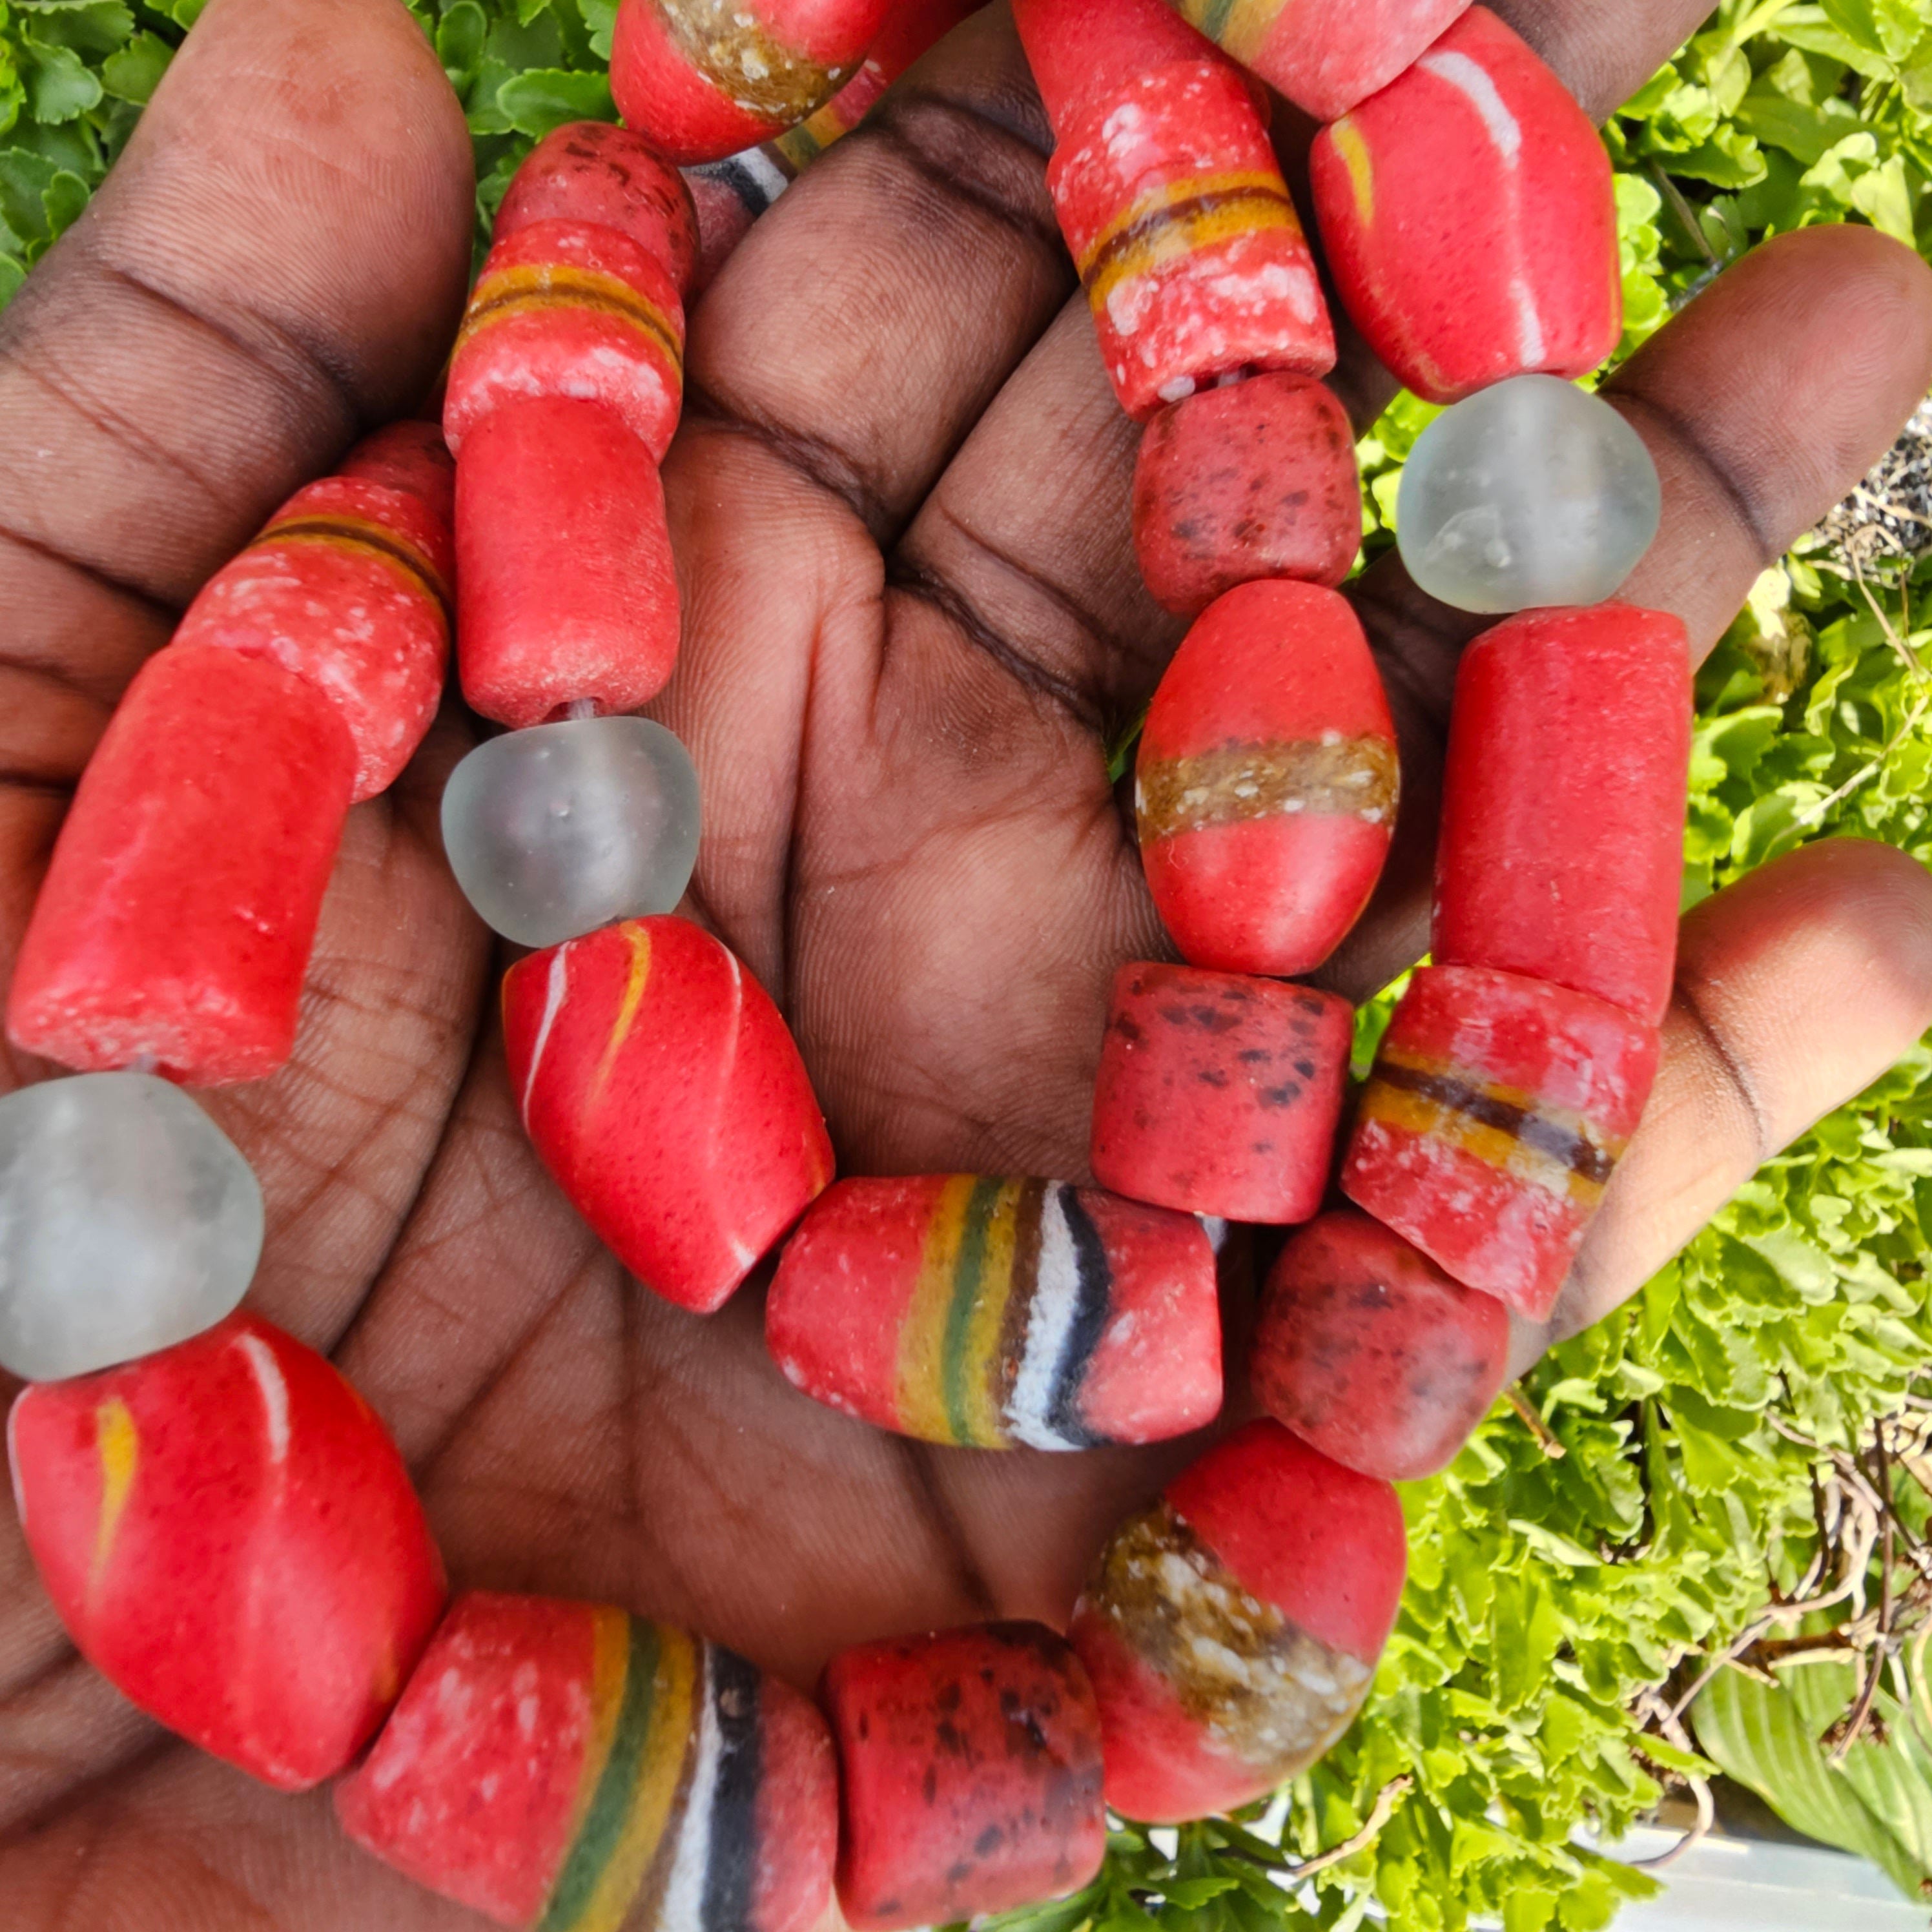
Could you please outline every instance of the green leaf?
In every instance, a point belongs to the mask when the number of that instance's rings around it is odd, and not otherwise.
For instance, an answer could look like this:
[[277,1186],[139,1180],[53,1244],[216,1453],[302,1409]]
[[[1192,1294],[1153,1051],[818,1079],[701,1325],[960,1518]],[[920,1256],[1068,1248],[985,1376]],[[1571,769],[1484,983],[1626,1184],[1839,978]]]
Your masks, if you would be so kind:
[[518,133],[538,138],[568,122],[586,119],[614,120],[616,117],[608,79],[602,75],[576,74],[558,70],[538,70],[518,75],[497,89],[496,104],[512,128]]
[[29,39],[22,43],[28,106],[35,118],[44,123],[58,124],[72,120],[98,106],[104,97],[101,82],[72,49]]
[[590,33],[590,46],[593,53],[607,62],[610,56],[618,0],[578,0],[580,10]]
[[82,55],[105,56],[123,45],[135,31],[134,15],[120,0],[13,0],[13,8],[26,20],[31,20],[32,37],[45,43],[66,46]]
[[172,58],[173,49],[154,34],[144,32],[136,35],[126,46],[110,55],[102,65],[101,76],[106,92],[118,98],[138,104],[146,104]]
[[1822,13],[1853,45],[1893,63],[1902,60],[1923,34],[1925,22],[1918,10],[1908,0],[1822,0]]

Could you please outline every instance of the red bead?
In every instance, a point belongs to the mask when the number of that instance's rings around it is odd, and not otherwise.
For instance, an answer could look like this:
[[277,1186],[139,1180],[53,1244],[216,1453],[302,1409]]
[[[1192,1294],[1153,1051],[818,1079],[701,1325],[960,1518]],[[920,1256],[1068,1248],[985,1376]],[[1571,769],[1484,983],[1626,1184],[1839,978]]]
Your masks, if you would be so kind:
[[1487,1410],[1508,1377],[1509,1318],[1501,1301],[1458,1286],[1417,1249],[1364,1214],[1339,1211],[1324,1215],[1290,1240],[1270,1270],[1252,1346],[1250,1372],[1256,1397],[1271,1414],[1329,1459],[1366,1474],[1397,1480],[1421,1479],[1448,1466]]
[[453,514],[454,465],[439,424],[414,419],[395,422],[364,439],[351,449],[335,472],[341,477],[362,479],[418,499],[436,530],[447,532]]
[[1184,1433],[1214,1419],[1222,1400],[1215,1257],[1195,1218],[1052,1181],[957,1175],[842,1180],[818,1199],[784,1248],[766,1306],[766,1338],[788,1379],[818,1400],[879,1426],[931,1442],[989,1448],[1082,1448],[1100,1442],[1146,1442]]
[[807,1932],[828,1908],[838,1828],[836,1765],[825,1724],[805,1698],[723,1648],[608,1606],[477,1592],[456,1600],[368,1760],[334,1793],[338,1818],[353,1840],[423,1885],[506,1926],[622,1926],[636,1932]]
[[8,1010],[8,1035],[17,1048],[83,1071],[119,1069],[146,1060],[167,1077],[196,1085],[265,1078],[284,1064],[292,1048],[302,981],[356,774],[357,748],[338,708],[308,682],[270,662],[230,650],[190,646],[164,650],[138,673],[90,760],[65,820],[15,966]]
[[1046,111],[1056,131],[1061,130],[1091,104],[1118,98],[1143,76],[1163,65],[1212,58],[1209,44],[1193,28],[1156,0],[1014,0],[1013,17]]
[[1406,1536],[1400,1505],[1390,1486],[1328,1461],[1270,1420],[1239,1430],[1169,1484],[1160,1502],[1122,1525],[1102,1554],[1074,1612],[1071,1638],[1092,1678],[1100,1708],[1108,1805],[1130,1818],[1157,1822],[1191,1820],[1252,1802],[1299,1774],[1340,1738],[1366,1696],[1399,1606],[1406,1564]]
[[828,1665],[822,1690],[839,1752],[844,1805],[837,1886],[844,1916],[854,1932],[884,1932],[1011,1910],[1078,1891],[1097,1872],[1106,1851],[1100,1738],[1092,1690],[1078,1660],[1065,1642],[1040,1624],[1004,1622],[864,1646],[842,1653]]
[[579,122],[557,128],[538,142],[516,172],[497,212],[493,235],[500,242],[540,221],[560,219],[597,224],[619,231],[662,266],[680,292],[688,286],[698,245],[697,220],[690,194],[680,175],[632,131],[605,122]]
[[723,945],[688,921],[668,916],[622,922],[524,958],[509,970],[502,991],[509,1081],[534,1147],[566,1195],[628,1269],[668,1300],[704,1313],[718,1307],[832,1175],[830,1142],[797,1049],[771,1000]]
[[681,301],[668,271],[649,253],[618,230],[586,222],[554,219],[536,221],[495,242],[474,290],[452,354],[442,422],[450,448],[460,460],[465,438],[503,402],[566,397],[604,404],[660,462],[675,430],[681,402],[684,325]]
[[1237,584],[1264,578],[1292,578],[1334,586],[1345,580],[1360,549],[1362,514],[1353,433],[1346,412],[1327,386],[1313,380],[1278,373],[1204,392],[1163,410],[1150,422],[1141,444],[1133,483],[1133,528],[1136,554],[1148,590],[1167,610],[1191,618]]
[[1332,121],[1396,78],[1468,6],[1468,0],[1169,0],[1183,16],[1212,36],[1220,46],[1318,121]]
[[1396,808],[1399,776],[1393,724],[1372,655],[1353,608],[1335,592],[1316,585],[1268,580],[1236,587],[1208,608],[1176,653],[1150,704],[1138,754],[1135,795],[1142,860],[1156,907],[1184,957],[1201,967],[1280,976],[1309,973],[1325,960],[1361,915],[1387,857]]
[[466,439],[458,470],[457,507],[460,668],[464,698],[481,714],[516,728],[541,723],[585,700],[601,716],[635,710],[660,691],[674,668],[680,640],[680,602],[659,472],[645,446],[602,404],[561,398],[520,400],[497,408]]
[[1281,1224],[1308,1220],[1318,1210],[1328,1178],[1352,1042],[1352,1011],[1346,1000],[1306,988],[1157,963],[1124,966],[1114,980],[1095,1092],[1091,1161],[1096,1178],[1114,1192],[1162,1206],[1249,1222]]
[[622,0],[616,16],[610,71],[613,93],[621,116],[658,152],[678,164],[706,162],[733,154],[806,118],[853,76],[886,16],[891,0],[757,0],[754,6],[715,0]]
[[1404,385],[1432,402],[1449,403],[1514,374],[1538,371],[1572,378],[1594,368],[1616,346],[1622,327],[1621,282],[1610,162],[1582,109],[1525,43],[1486,8],[1474,7],[1398,80],[1321,133],[1311,153],[1311,184],[1329,266],[1345,307],[1375,352]]
[[1670,1000],[1678,929],[1692,710],[1688,638],[1676,617],[1613,603],[1587,610],[1529,611],[1496,626],[1466,648],[1460,662],[1448,745],[1437,865],[1432,954],[1438,963],[1492,967],[1596,994],[1653,1025],[1660,1021]]
[[343,1770],[366,1742],[400,1691],[442,1611],[442,1568],[399,1454],[368,1404],[324,1358],[266,1322],[242,1312],[187,1343],[94,1376],[28,1387],[14,1406],[8,1432],[22,1531],[55,1607],[82,1654],[138,1707],[205,1750],[283,1790],[303,1790]]
[[1394,1013],[1363,1094],[1341,1180],[1348,1198],[1426,1252],[1457,1281],[1495,1295],[1532,1321],[1546,1318],[1616,1162],[1636,1129],[1655,1072],[1658,1042],[1656,1030],[1594,996],[1488,969],[1446,966],[1420,968]]

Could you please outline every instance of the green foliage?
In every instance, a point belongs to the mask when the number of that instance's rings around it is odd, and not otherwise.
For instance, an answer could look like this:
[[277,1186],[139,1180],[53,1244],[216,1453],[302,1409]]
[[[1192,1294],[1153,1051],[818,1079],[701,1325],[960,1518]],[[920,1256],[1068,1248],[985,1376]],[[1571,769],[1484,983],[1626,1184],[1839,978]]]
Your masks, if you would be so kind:
[[[1270,1808],[1167,1834],[1123,1826],[1101,1878],[1077,1899],[1015,1918],[1031,1932],[1260,1932],[1301,1924],[1351,1932],[1376,1904],[1397,1932],[1453,1932],[1488,1914],[1511,1932],[1592,1932],[1651,1882],[1586,1848],[1580,1826],[1612,1836],[1658,1798],[1664,1778],[1708,1768],[1646,1724],[1645,1693],[1734,1635],[1812,1559],[1811,1456],[1772,1424],[1841,1445],[1902,1400],[1912,1370],[1932,1356],[1932,1304],[1923,1266],[1932,1220],[1932,1052],[1922,1051],[1768,1166],[1640,1298],[1538,1368],[1525,1390],[1562,1458],[1501,1406],[1448,1473],[1405,1492],[1414,1556],[1402,1616],[1364,1716],[1339,1750]],[[1932,250],[1932,0],[1730,0],[1612,122],[1630,350],[1756,239],[1816,221],[1865,220]],[[1815,541],[1768,572],[1701,677],[1687,896],[1692,901],[1803,840],[1856,832],[1932,859],[1925,806],[1932,740],[1910,612],[1924,600],[1926,569],[1852,582]],[[0,0],[0,302],[85,205],[198,10],[200,0]],[[565,118],[610,113],[606,62],[615,0],[408,0],[462,101],[477,146],[479,236],[530,141]],[[1390,542],[1400,465],[1432,411],[1400,398],[1363,444],[1368,550]],[[1388,1816],[1356,1851],[1298,1879],[1294,1868],[1364,1834],[1382,1797]],[[1706,1700],[1726,1712],[1754,1689],[1732,1673]],[[1862,1790],[1858,1798],[1896,1839],[1902,1826]],[[1366,1049],[1387,1001],[1364,1016]]]

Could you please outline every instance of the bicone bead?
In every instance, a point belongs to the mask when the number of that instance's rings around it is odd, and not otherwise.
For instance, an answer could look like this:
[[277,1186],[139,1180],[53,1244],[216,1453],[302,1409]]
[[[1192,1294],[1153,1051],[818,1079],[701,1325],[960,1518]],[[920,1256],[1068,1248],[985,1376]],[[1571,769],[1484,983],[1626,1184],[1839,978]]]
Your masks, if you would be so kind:
[[1114,980],[1095,1090],[1090,1164],[1102,1186],[1132,1198],[1199,1214],[1262,1224],[1298,1223],[1317,1213],[1328,1184],[1352,1042],[1353,1010],[1339,995],[1259,979],[1150,962],[1123,966]]
[[460,668],[465,699],[480,713],[518,730],[561,716],[580,703],[603,714],[634,710],[658,692],[674,669],[680,640],[680,601],[660,473],[648,449],[617,416],[597,402],[549,397],[511,402],[495,410],[465,440],[456,484]]
[[1510,1334],[1508,1312],[1498,1299],[1456,1284],[1422,1252],[1366,1214],[1345,1211],[1326,1214],[1291,1238],[1270,1272],[1252,1343],[1250,1372],[1256,1398],[1271,1415],[1329,1459],[1365,1474],[1394,1480],[1420,1480],[1448,1466],[1486,1412],[1507,1378]]
[[695,863],[699,835],[698,782],[688,754],[673,734],[646,718],[615,716],[577,719],[508,733],[476,747],[452,771],[442,796],[441,819],[445,848],[458,884],[479,915],[497,932],[520,944],[545,947],[616,920],[671,911],[682,897]]
[[244,1158],[205,1112],[176,1087],[151,1076],[107,1072],[46,1082],[0,1098],[0,1366],[23,1378],[50,1381],[89,1372],[181,1342],[232,1313],[248,1288],[262,1249],[264,1219],[261,1188]]
[[1316,120],[1332,121],[1394,80],[1468,8],[1470,0],[1168,0],[1181,16]]
[[1222,1402],[1220,1334],[1214,1252],[1196,1219],[1054,1181],[955,1175],[843,1180],[818,1198],[784,1247],[766,1306],[766,1340],[786,1377],[815,1399],[880,1426],[939,1444],[1072,1450],[1104,1442],[1148,1442],[1184,1433],[1212,1420]]
[[1419,588],[1454,608],[1498,614],[1538,607],[1595,604],[1612,595],[1649,548],[1661,520],[1661,490],[1654,466],[1641,438],[1608,403],[1554,376],[1528,374],[1509,380],[1458,404],[1424,429],[1402,471],[1397,502],[1398,542],[1406,567]]
[[1652,1025],[1660,1022],[1671,998],[1678,932],[1693,714],[1688,637],[1676,616],[1613,602],[1586,610],[1530,610],[1489,631],[1466,648],[1460,663],[1448,742],[1437,856],[1432,953],[1438,964],[1493,968],[1593,994]]
[[442,422],[450,449],[460,459],[467,437],[504,403],[541,398],[601,403],[661,462],[675,430],[682,400],[684,320],[681,299],[668,269],[622,232],[589,221],[551,219],[533,222],[495,242],[472,294],[452,356]]
[[620,115],[657,152],[679,164],[698,164],[733,154],[805,119],[853,76],[889,11],[890,0],[622,0],[616,13],[610,64],[610,87]]
[[508,1927],[558,1932],[808,1932],[829,1907],[838,1832],[836,1760],[825,1723],[806,1699],[723,1647],[609,1606],[472,1592],[455,1600],[368,1758],[334,1793],[338,1817],[352,1840],[426,1887]]
[[1133,531],[1137,556],[1148,591],[1169,611],[1192,618],[1238,584],[1263,578],[1291,578],[1336,586],[1347,577],[1360,547],[1361,504],[1352,430],[1345,410],[1325,385],[1309,378],[1274,373],[1199,393],[1163,410],[1150,422],[1141,444],[1133,481]]
[[607,122],[580,121],[558,128],[540,140],[518,168],[498,209],[492,233],[500,242],[538,222],[555,220],[595,224],[621,232],[662,265],[680,292],[688,287],[698,248],[698,230],[691,195],[680,174],[634,132]]
[[1065,1641],[1040,1624],[1008,1622],[868,1644],[839,1654],[827,1666],[821,1693],[838,1748],[844,1811],[838,1874],[838,1901],[852,1932],[889,1932],[1012,1910],[1078,1891],[1098,1871],[1106,1850],[1100,1732],[1092,1688],[1078,1658]]
[[1375,661],[1352,607],[1334,591],[1318,585],[1270,580],[1242,585],[1222,596],[1197,620],[1172,662],[1150,705],[1138,753],[1134,796],[1142,860],[1156,910],[1185,958],[1202,968],[1281,976],[1309,973],[1325,960],[1362,914],[1389,851],[1398,800],[1399,769],[1394,727]]
[[304,1790],[344,1770],[374,1732],[409,1676],[441,1612],[446,1590],[442,1565],[399,1454],[368,1405],[326,1359],[266,1322],[241,1312],[197,1339],[102,1374],[27,1388],[8,1420],[10,1454],[24,1535],[56,1611],[82,1654],[135,1705],[202,1748],[281,1790]]
[[307,680],[266,659],[221,648],[187,646],[162,650],[137,673],[82,775],[18,955],[9,998],[7,1032],[19,1048],[82,1070],[110,1070],[143,1062],[188,1084],[214,1084],[266,1077],[286,1062],[294,1042],[302,981],[357,772],[358,748],[338,708]]
[[1616,1162],[1636,1127],[1657,1069],[1658,1030],[1594,996],[1509,974],[1469,967],[1420,968],[1396,1009],[1364,1090],[1341,1177],[1348,1198],[1428,1254],[1458,1282],[1495,1295],[1528,1320],[1546,1318]]
[[1386,1484],[1330,1462],[1270,1420],[1240,1429],[1171,1482],[1157,1503],[1123,1523],[1101,1553],[1075,1610],[1070,1635],[1095,1686],[1104,1741],[1107,1804],[1128,1817],[1153,1823],[1190,1820],[1252,1802],[1298,1775],[1340,1739],[1366,1698],[1398,1608],[1406,1562],[1406,1531],[1395,1492]]
[[393,423],[355,444],[338,466],[337,476],[366,481],[418,500],[436,530],[447,531],[453,514],[454,469],[452,460],[439,424],[423,420],[406,419]]
[[1329,266],[1345,308],[1375,352],[1405,386],[1431,402],[1450,403],[1512,375],[1536,371],[1574,377],[1594,369],[1616,346],[1622,328],[1622,291],[1610,161],[1587,115],[1529,47],[1486,8],[1473,6],[1396,81],[1321,131],[1310,154],[1311,186]]
[[511,1087],[534,1148],[568,1198],[629,1270],[667,1300],[704,1313],[719,1307],[832,1176],[830,1138],[797,1048],[772,1000],[726,947],[689,921],[665,916],[613,926],[518,961],[505,978],[502,1010]]

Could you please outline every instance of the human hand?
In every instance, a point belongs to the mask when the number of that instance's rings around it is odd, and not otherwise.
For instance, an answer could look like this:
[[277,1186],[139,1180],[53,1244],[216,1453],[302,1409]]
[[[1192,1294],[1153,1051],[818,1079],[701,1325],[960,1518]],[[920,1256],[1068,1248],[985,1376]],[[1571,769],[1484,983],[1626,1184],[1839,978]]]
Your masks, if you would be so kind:
[[[1105,768],[1102,734],[1144,700],[1180,632],[1138,588],[1126,516],[1134,434],[1108,392],[1040,182],[1044,128],[1004,19],[974,20],[762,220],[692,320],[687,423],[665,470],[686,616],[683,664],[658,711],[698,761],[707,820],[694,904],[782,1000],[801,1040],[847,1170],[1084,1172],[1088,1095],[1113,968],[1164,946]],[[269,1239],[250,1305],[335,1356],[398,1433],[458,1582],[607,1599],[696,1626],[802,1683],[843,1643],[996,1613],[1062,1620],[1092,1550],[1188,1446],[1057,1458],[936,1450],[863,1430],[790,1390],[765,1357],[755,1291],[702,1322],[627,1282],[536,1165],[505,1089],[490,946],[440,860],[436,801],[473,728],[452,710],[395,791],[356,811],[324,916],[296,1062],[274,1082],[204,1097],[262,1177]],[[16,947],[67,796],[117,694],[196,587],[286,494],[427,388],[454,328],[469,257],[470,156],[461,117],[418,31],[389,0],[214,0],[106,189],[0,322],[0,943]],[[1558,1312],[1575,1327],[1628,1295],[1768,1154],[1891,1063],[1932,1019],[1932,883],[1902,854],[1840,841],[1784,859],[1699,908],[1687,924],[1661,1081]],[[347,1845],[322,1795],[281,1798],[159,1734],[74,1657],[8,1515],[0,1520],[0,1892],[12,1927],[429,1928],[474,1924]],[[1932,379],[1932,277],[1870,230],[1816,230],[1772,244],[1700,299],[1610,386],[1659,460],[1665,527],[1628,594],[1678,613],[1708,648],[1762,566],[1862,474]],[[1422,949],[1435,779],[1456,650],[1478,624],[1421,601],[1388,564],[1358,586],[1402,729],[1406,815],[1384,890],[1329,976],[1360,997]],[[1639,83],[1702,16],[1702,0],[1520,0],[1505,11],[1600,112]],[[1358,362],[1336,380],[1364,414],[1384,393]]]

